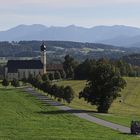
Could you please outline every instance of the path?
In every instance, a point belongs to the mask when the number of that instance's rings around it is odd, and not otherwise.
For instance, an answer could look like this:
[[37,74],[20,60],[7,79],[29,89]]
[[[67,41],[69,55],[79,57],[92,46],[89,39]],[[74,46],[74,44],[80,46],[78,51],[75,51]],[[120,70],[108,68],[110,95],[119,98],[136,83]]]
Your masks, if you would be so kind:
[[71,108],[63,105],[57,102],[50,99],[46,96],[39,93],[31,88],[26,88],[25,90],[32,95],[35,96],[45,104],[47,104],[45,105],[49,104],[53,106],[55,106],[59,109],[63,111],[65,111],[81,118],[97,124],[110,128],[114,130],[116,130],[122,133],[130,133],[130,129],[131,128],[127,127],[113,123],[97,118],[93,116],[90,116],[86,111],[80,110],[74,110]]

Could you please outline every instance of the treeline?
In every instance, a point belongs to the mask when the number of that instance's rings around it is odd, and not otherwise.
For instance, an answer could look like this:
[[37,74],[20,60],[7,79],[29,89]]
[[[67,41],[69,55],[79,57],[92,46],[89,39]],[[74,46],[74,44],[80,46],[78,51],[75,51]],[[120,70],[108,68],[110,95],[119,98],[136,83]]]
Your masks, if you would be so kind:
[[138,52],[137,54],[135,53],[136,54],[127,55],[122,58],[125,62],[129,63],[135,66],[140,66],[140,54]]
[[[115,59],[117,59],[125,55],[136,52],[140,53],[140,49],[138,48],[130,48],[116,47],[109,45],[94,43],[85,43],[66,41],[44,41],[44,42],[47,46],[47,48],[49,59],[54,60],[56,58],[62,60],[63,58],[62,52],[65,56],[67,53],[67,52],[75,58],[81,61],[87,58],[91,58],[98,59],[104,57],[110,59],[110,58]],[[22,41],[16,42],[12,41],[14,42],[0,42],[0,57],[38,57],[40,54],[40,46],[42,43],[42,41]],[[90,51],[86,51],[86,49],[88,50]],[[82,49],[83,51],[80,50]],[[117,49],[118,51],[115,50]]]
[[45,78],[42,78],[46,76],[44,74],[42,77],[39,75],[36,77],[29,76],[29,78],[27,79],[23,79],[24,84],[25,83],[29,83],[34,87],[46,93],[52,97],[53,97],[59,101],[63,101],[69,103],[71,103],[74,98],[74,93],[73,89],[69,86],[63,87],[65,86],[59,86],[50,82],[49,81],[44,79]]
[[116,60],[112,61],[114,60],[103,59],[103,58],[98,60],[92,59],[87,59],[84,61],[80,63],[77,62],[79,61],[77,61],[72,57],[68,55],[64,57],[66,58],[65,59],[63,65],[66,75],[67,80],[68,79],[72,79],[85,80],[89,79],[89,77],[91,70],[99,64],[99,63],[108,64],[112,65],[114,68],[114,70],[119,72],[121,76],[126,76],[133,77],[140,76],[140,67],[133,66],[130,64],[129,64],[122,60]]

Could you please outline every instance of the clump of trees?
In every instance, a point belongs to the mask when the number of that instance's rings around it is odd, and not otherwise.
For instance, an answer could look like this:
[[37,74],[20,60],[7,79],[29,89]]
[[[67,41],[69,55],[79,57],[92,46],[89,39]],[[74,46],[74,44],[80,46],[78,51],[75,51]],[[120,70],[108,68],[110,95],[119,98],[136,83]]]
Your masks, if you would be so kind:
[[89,78],[90,73],[94,66],[96,66],[96,64],[103,61],[109,63],[109,64],[114,66],[115,68],[116,69],[117,69],[121,76],[125,76],[134,77],[140,76],[140,67],[138,66],[134,66],[120,59],[121,60],[110,60],[102,58],[98,60],[92,59],[87,59],[84,61],[80,63],[79,63],[72,57],[68,55],[66,55],[64,59],[63,66],[64,70],[66,74],[66,78],[69,79],[86,80]]
[[126,83],[124,79],[122,78],[120,73],[118,69],[113,65],[103,60],[101,60],[96,63],[96,65],[90,71],[88,79],[88,83],[84,89],[84,90],[79,93],[79,98],[84,98],[84,100],[93,105],[96,105],[97,107],[98,112],[103,113],[107,113],[111,105],[116,98],[120,96],[119,92],[126,86]]
[[29,78],[25,81],[29,83],[34,87],[40,90],[41,90],[49,95],[54,98],[58,100],[59,101],[63,101],[69,103],[71,103],[74,98],[74,93],[73,89],[69,86],[63,87],[65,86],[59,86],[55,84],[50,83],[45,75],[42,76],[42,77],[39,75],[36,77],[29,76]]

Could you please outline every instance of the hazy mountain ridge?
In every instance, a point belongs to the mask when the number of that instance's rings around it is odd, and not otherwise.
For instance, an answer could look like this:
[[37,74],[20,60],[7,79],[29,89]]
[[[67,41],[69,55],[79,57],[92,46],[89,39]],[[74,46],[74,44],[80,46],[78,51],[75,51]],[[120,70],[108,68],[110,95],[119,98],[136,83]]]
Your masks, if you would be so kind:
[[86,42],[91,42],[108,44],[118,46],[131,47],[139,47],[140,29],[140,28],[133,27],[120,25],[110,26],[97,26],[90,28],[80,27],[73,25],[72,25],[65,27],[57,27],[53,26],[49,27],[43,25],[37,24],[33,24],[35,25],[20,25],[6,31],[1,31],[0,34],[0,41],[11,41],[30,40],[50,40],[67,41]]

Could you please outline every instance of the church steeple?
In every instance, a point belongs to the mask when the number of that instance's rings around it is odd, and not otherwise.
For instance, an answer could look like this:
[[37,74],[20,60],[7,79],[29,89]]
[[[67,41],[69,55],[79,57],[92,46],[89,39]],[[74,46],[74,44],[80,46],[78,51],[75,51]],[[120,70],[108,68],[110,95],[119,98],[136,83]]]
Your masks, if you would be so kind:
[[46,48],[47,48],[43,42],[41,46],[40,45],[41,55],[41,61],[43,65],[43,73],[46,73]]

